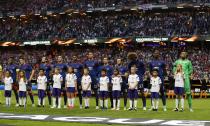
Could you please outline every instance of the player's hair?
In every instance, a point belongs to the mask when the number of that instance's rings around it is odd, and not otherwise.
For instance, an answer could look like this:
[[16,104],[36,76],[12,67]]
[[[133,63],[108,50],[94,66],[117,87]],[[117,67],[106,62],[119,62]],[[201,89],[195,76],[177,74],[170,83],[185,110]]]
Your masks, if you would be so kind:
[[157,69],[153,69],[152,72],[153,74],[153,72],[157,72],[158,74],[158,70]]
[[89,71],[88,67],[84,67],[83,70],[84,72],[85,68],[88,72]]
[[104,58],[109,59],[109,57],[108,56],[104,56],[103,59],[106,59]]
[[59,67],[55,67],[54,72],[56,70],[60,71],[60,68]]
[[118,75],[119,73],[119,69],[115,68],[114,71],[117,71]]
[[26,78],[25,71],[21,70],[20,70],[18,74],[20,74],[18,76],[19,82],[21,78],[20,75],[21,72],[24,74],[23,77],[24,82],[26,82]]
[[182,55],[180,54],[184,52],[186,53],[186,58],[188,56],[188,52],[185,50],[181,50],[178,56]]
[[157,49],[154,49],[154,52],[156,52],[156,51],[160,53],[161,52]]
[[25,61],[25,59],[22,55],[19,59],[20,60],[21,59]]
[[[74,70],[72,66],[68,66],[67,70],[68,69],[71,68],[72,69],[72,73],[74,73]],[[68,70],[67,71],[68,73]]]
[[[179,72],[182,72],[183,70],[182,66],[183,65],[179,64],[176,66],[181,66],[181,68]],[[176,73],[178,73],[178,69],[176,69]]]
[[42,68],[40,68],[39,71],[44,71],[42,72],[46,71]]
[[127,56],[129,60],[136,60],[137,58],[137,54],[134,52],[129,52]]
[[102,69],[101,72],[105,72],[106,74],[107,70],[106,69]]
[[157,69],[153,69],[152,72],[158,72],[158,70]]
[[8,72],[9,74],[9,76],[11,76],[11,72],[8,70],[6,70],[5,73]]

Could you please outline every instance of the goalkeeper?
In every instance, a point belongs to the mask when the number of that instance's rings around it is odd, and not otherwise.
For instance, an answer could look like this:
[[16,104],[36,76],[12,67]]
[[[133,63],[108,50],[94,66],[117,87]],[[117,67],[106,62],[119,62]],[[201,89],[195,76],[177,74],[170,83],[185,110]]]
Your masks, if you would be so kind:
[[193,72],[193,69],[191,61],[187,59],[187,52],[183,51],[182,51],[180,55],[180,59],[177,60],[174,64],[173,72],[177,71],[176,70],[176,68],[178,64],[182,65],[183,70],[184,74],[184,79],[185,77],[184,84],[185,94],[187,95],[188,103],[190,111],[191,112],[193,112],[192,105],[191,89],[190,81],[190,77]]

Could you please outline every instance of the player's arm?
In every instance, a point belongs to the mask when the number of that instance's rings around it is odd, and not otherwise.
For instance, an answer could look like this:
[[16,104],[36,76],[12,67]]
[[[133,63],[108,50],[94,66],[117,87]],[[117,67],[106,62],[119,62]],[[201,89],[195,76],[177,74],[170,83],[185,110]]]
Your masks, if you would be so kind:
[[149,63],[149,74],[153,73],[152,72],[152,65],[150,61]]
[[65,78],[65,88],[67,88],[67,75]]
[[183,71],[182,76],[183,80],[185,80],[186,79],[185,74]]
[[63,77],[61,75],[60,79],[61,85],[63,81]]
[[164,61],[163,66],[163,75],[166,76],[167,76],[167,74],[166,65]]
[[47,77],[45,75],[45,89],[47,86]]
[[0,80],[4,79],[3,78],[3,69],[1,65],[0,66]]
[[143,62],[141,62],[141,66],[142,70],[141,72],[142,76],[144,76],[146,69],[145,71],[145,66]]
[[120,85],[122,86],[123,85],[123,81],[121,75],[120,77]]
[[131,85],[129,81],[128,82],[128,88],[131,89]]
[[162,81],[160,77],[159,76],[158,83],[160,86],[162,83]]
[[150,82],[148,88],[151,89],[152,85],[152,80],[150,78]]
[[31,74],[29,80],[27,81],[31,81],[33,77],[35,74],[35,68],[33,68],[30,66],[29,65],[29,70],[31,70]]
[[97,65],[96,69],[95,70],[97,78],[100,78],[101,74],[101,70],[103,69],[102,66]]
[[110,81],[111,80],[107,77],[106,81],[108,85],[107,86],[108,90],[110,85],[111,87]]
[[83,91],[84,89],[84,84],[82,80],[81,82],[81,87]]
[[193,72],[193,68],[192,63],[193,62],[189,61],[189,72],[190,76],[191,76]]
[[16,82],[18,85],[19,77],[19,73],[20,69],[18,67],[16,70]]
[[77,78],[75,74],[74,79],[75,89],[77,92]]
[[14,81],[11,77],[11,82],[9,82],[13,84],[14,82]]
[[176,69],[177,65],[177,61],[175,61],[175,63],[173,65],[173,73],[175,74],[177,67]]

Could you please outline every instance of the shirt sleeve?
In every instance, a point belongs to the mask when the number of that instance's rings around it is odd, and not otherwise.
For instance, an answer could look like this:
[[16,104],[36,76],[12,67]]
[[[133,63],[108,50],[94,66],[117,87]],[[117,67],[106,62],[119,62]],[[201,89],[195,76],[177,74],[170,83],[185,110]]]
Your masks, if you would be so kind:
[[77,77],[74,73],[74,80],[77,80]]
[[60,77],[60,81],[63,81],[63,77],[61,75]]
[[120,83],[124,82],[122,81],[122,77],[120,77]]
[[47,77],[45,75],[45,84],[47,81]]
[[108,83],[110,82],[110,81],[108,77],[106,79],[107,84]]
[[159,77],[158,82],[159,85],[163,83],[162,82],[160,78]]
[[91,77],[89,75],[89,81],[91,84],[92,80]]
[[136,81],[139,82],[139,76],[137,75],[136,77]]
[[13,83],[13,79],[11,77],[11,83]]
[[0,64],[0,72],[4,71],[3,70],[2,66]]

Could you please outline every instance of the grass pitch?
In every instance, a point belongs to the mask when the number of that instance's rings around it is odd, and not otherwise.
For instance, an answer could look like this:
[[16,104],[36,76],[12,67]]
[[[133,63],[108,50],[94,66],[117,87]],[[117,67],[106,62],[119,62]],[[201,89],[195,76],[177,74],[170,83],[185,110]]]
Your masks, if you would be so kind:
[[[5,107],[5,99],[3,95],[3,91],[1,91],[0,94],[0,100],[2,104],[0,106],[0,113],[6,113],[27,114],[44,114],[48,115],[77,116],[86,116],[91,117],[89,116],[98,117],[123,118],[135,118],[156,119],[163,119],[168,120],[172,119],[179,120],[210,120],[209,114],[210,110],[210,100],[208,99],[193,99],[193,106],[194,112],[189,112],[187,101],[186,99],[185,102],[185,111],[183,112],[174,112],[172,111],[175,105],[175,101],[172,99],[167,99],[167,112],[163,112],[162,107],[162,103],[160,99],[160,103],[158,112],[148,111],[143,111],[142,108],[142,102],[140,98],[138,101],[138,111],[124,111],[123,108],[123,99],[121,99],[121,110],[119,111],[114,111],[110,110],[110,109],[106,111],[98,110],[95,109],[95,101],[93,97],[90,101],[90,109],[87,110],[83,109],[79,109],[79,101],[77,97],[76,100],[76,105],[74,109],[70,110],[62,108],[63,109],[51,109],[49,105],[48,104],[43,108],[32,107],[30,99],[28,98],[27,102],[27,106],[28,107],[24,108],[15,107],[15,99],[16,98],[12,97],[12,106],[9,108]],[[34,121],[20,120],[14,120],[0,119],[0,124],[14,125],[23,126],[29,125],[31,126],[44,125],[48,126],[49,125],[57,125],[61,124],[63,126],[67,125],[88,126],[98,125],[99,126],[104,126],[108,124],[87,124],[83,123],[51,122]],[[147,109],[151,108],[150,107],[150,100],[148,97],[147,102]],[[35,96],[35,103],[37,103],[37,96]],[[46,103],[48,103],[47,99],[46,98]],[[127,107],[129,105],[129,101],[128,103]]]

